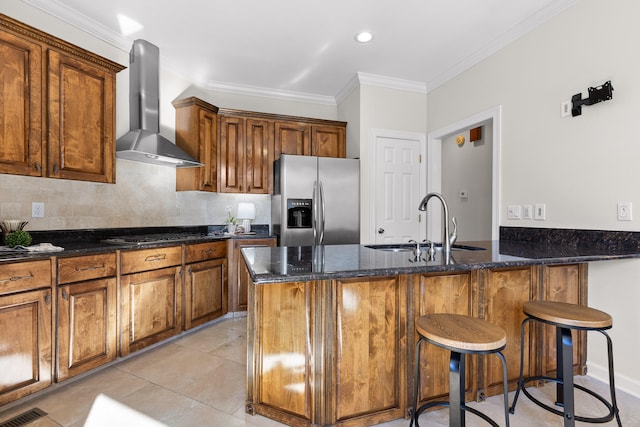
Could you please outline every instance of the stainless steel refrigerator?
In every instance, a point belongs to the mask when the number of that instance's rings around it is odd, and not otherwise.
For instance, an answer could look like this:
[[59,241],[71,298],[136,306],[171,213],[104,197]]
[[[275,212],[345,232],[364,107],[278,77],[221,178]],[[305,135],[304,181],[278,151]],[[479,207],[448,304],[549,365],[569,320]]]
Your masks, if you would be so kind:
[[272,231],[279,236],[279,246],[301,246],[347,244],[359,244],[360,238],[359,159],[351,159],[290,155],[283,154],[274,164],[274,193],[272,199]]

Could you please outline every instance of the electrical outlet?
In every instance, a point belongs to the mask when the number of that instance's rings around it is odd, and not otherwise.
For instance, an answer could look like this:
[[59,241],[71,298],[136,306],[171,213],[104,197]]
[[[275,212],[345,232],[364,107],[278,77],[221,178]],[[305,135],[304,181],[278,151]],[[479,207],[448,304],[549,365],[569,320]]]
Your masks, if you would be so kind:
[[537,220],[545,220],[546,218],[546,205],[544,204],[535,204],[534,207],[534,219]]
[[630,202],[618,202],[617,207],[617,220],[620,221],[631,221],[632,219],[632,203]]
[[509,205],[508,207],[507,214],[507,218],[510,219],[520,219],[521,217],[521,206],[519,205]]
[[524,205],[523,208],[523,219],[533,219],[533,206],[531,205]]
[[32,218],[40,218],[44,217],[45,209],[45,204],[42,202],[32,202]]

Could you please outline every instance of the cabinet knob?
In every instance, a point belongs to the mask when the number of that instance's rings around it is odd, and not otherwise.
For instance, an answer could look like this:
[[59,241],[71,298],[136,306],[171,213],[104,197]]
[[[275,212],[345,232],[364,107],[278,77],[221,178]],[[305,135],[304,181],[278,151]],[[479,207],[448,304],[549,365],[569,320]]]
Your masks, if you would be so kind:
[[384,234],[385,230],[382,228],[380,228],[377,230],[378,234]]
[[41,173],[42,171],[41,164],[40,166],[39,162],[35,162],[34,164],[34,168],[35,168],[37,172]]

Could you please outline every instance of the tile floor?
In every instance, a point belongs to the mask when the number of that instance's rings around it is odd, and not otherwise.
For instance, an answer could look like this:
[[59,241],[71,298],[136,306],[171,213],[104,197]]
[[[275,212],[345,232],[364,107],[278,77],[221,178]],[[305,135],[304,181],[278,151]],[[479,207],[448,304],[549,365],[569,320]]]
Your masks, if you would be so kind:
[[[263,417],[246,415],[244,411],[244,397],[246,344],[246,318],[232,318],[205,327],[68,384],[64,384],[19,405],[0,412],[0,421],[4,421],[33,407],[38,407],[48,413],[48,416],[32,422],[28,427],[82,427],[93,401],[99,393],[103,393],[170,426],[278,427],[283,425]],[[562,426],[562,418],[546,412],[534,405],[525,397],[520,397],[515,415],[510,416],[511,426]],[[620,391],[618,397],[624,427],[640,426],[640,400]],[[504,426],[502,414],[502,396],[495,396],[482,403],[472,403]],[[447,425],[447,409],[430,412],[421,416],[421,427]],[[576,382],[607,393],[607,385],[588,377],[576,377]],[[580,396],[576,404],[584,410],[584,415],[600,408],[589,398]],[[469,413],[466,424],[471,427],[488,425]],[[382,427],[406,427],[409,423],[406,419],[378,425]],[[532,391],[536,394],[553,395],[553,384]],[[615,421],[600,425],[615,426]]]

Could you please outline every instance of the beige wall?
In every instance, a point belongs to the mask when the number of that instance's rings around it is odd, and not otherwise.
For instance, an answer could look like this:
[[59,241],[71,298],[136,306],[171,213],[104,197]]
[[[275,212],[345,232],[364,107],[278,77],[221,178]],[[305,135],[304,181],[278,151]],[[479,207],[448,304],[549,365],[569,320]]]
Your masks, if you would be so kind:
[[[640,149],[634,137],[640,112],[640,56],[636,54],[635,41],[640,40],[640,28],[635,20],[640,14],[640,2],[633,0],[615,0],[607,3],[606,8],[598,0],[582,0],[553,19],[430,93],[428,97],[428,127],[431,132],[497,105],[502,105],[502,164],[501,225],[639,231],[640,188],[637,171]],[[615,263],[591,263],[590,268],[589,303],[611,313],[614,318],[613,336],[618,385],[640,396],[640,366],[636,363],[639,347],[640,313],[637,309],[640,260]],[[600,85],[611,79],[614,89],[612,100],[583,108],[581,117],[560,118],[560,103],[581,92],[586,96],[587,87]],[[546,203],[546,221],[506,220],[507,205]],[[589,362],[591,372],[599,376],[606,364],[605,352],[598,338],[589,340]],[[616,218],[616,205],[619,200],[636,203],[636,214],[632,222],[619,222]]]
[[371,202],[372,182],[374,182],[373,169],[374,148],[372,130],[379,129],[419,133],[426,134],[426,118],[427,96],[423,93],[364,84],[360,88],[360,137],[361,193],[361,243],[369,243],[371,229],[376,226],[372,222],[373,218],[370,210]]

